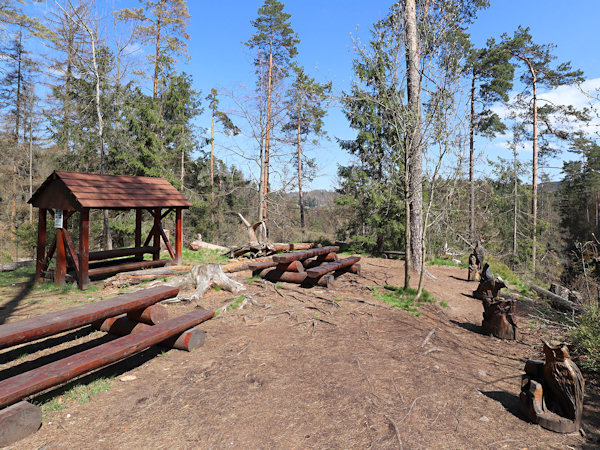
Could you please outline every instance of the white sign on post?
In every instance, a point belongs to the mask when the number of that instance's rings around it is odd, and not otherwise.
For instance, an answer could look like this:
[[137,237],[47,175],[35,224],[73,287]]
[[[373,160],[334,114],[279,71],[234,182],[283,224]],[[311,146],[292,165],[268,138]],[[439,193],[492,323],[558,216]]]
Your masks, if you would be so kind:
[[63,228],[63,210],[55,210],[54,219],[54,224],[55,228]]

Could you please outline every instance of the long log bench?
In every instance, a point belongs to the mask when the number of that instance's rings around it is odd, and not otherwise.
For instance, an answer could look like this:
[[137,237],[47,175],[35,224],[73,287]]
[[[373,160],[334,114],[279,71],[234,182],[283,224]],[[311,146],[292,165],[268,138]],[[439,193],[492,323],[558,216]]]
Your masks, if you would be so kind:
[[178,294],[178,289],[167,286],[162,286],[131,293],[85,305],[32,318],[0,325],[0,350],[92,324],[103,331],[124,336],[50,363],[0,381],[0,447],[9,445],[36,431],[40,427],[42,418],[40,408],[23,400],[29,396],[54,387],[89,372],[112,364],[157,344],[189,351],[203,345],[205,336],[204,332],[193,327],[213,317],[214,312],[199,309],[187,314],[167,320],[169,312],[157,302],[174,297]]

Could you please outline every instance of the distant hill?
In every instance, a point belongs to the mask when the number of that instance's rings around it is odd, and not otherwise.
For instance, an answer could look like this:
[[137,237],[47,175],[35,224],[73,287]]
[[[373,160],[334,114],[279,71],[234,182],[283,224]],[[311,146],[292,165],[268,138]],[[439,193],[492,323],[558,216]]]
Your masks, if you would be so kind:
[[[304,200],[305,206],[310,207],[316,207],[333,206],[335,199],[339,194],[333,191],[323,190],[311,190],[313,191],[304,192]],[[291,199],[297,199],[298,195],[297,190],[296,192],[288,193],[287,197]]]

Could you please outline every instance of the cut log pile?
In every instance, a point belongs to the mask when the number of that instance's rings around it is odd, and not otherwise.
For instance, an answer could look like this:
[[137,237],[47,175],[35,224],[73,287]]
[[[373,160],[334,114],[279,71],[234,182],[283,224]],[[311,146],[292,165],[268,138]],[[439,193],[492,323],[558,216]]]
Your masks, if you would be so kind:
[[346,258],[340,260],[337,255],[338,246],[329,246],[304,251],[274,255],[272,258],[248,265],[248,269],[252,270],[254,275],[273,282],[280,281],[299,284],[305,286],[315,286],[332,287],[336,277],[347,272],[360,274],[360,257],[356,256]]
[[162,286],[122,295],[117,297],[0,326],[0,349],[22,344],[91,324],[97,329],[122,337],[0,381],[0,448],[9,445],[36,431],[41,425],[42,414],[40,408],[23,400],[29,396],[59,385],[79,376],[126,358],[157,344],[174,348],[190,351],[203,345],[205,338],[204,332],[193,327],[213,317],[214,312],[200,309],[169,320],[167,308],[156,303],[176,296],[179,289],[168,286]]

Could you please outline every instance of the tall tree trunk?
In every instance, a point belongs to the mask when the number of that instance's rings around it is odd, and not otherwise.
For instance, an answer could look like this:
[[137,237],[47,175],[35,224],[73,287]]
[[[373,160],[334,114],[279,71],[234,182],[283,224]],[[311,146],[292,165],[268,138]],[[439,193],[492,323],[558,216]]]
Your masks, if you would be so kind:
[[155,101],[157,99],[158,91],[159,62],[160,52],[160,48],[162,25],[162,11],[165,4],[165,0],[161,0],[158,6],[157,19],[156,25],[155,48],[154,74],[153,77],[153,97]]
[[18,146],[19,141],[20,121],[21,117],[22,99],[22,59],[22,29],[20,24],[18,34],[18,38],[19,42],[17,52],[17,86],[16,99],[15,136],[15,140]]
[[411,237],[410,254],[411,264],[416,268],[421,267],[422,257],[422,208],[422,163],[421,130],[420,80],[419,59],[420,61],[415,0],[405,0],[405,15],[404,19],[406,38],[407,91],[408,106],[410,113],[410,127],[408,132],[410,159],[410,192],[411,196],[410,215],[410,231]]
[[215,200],[214,199],[214,128],[215,112],[213,109],[212,113],[210,134],[211,138],[211,142],[210,165],[210,172],[211,192],[211,199]]
[[[30,94],[29,117],[29,198],[31,198],[33,194],[32,184],[33,174],[33,123],[34,95],[34,89],[32,85]],[[33,224],[33,206],[31,203],[29,206],[30,217],[29,221]]]
[[469,184],[470,206],[470,221],[469,226],[471,242],[475,242],[475,200],[474,177],[474,134],[475,112],[475,73],[473,69],[472,77],[470,101],[471,105],[470,118],[470,143],[469,150],[470,148],[469,159]]
[[533,156],[532,179],[532,242],[532,273],[534,278],[536,274],[537,228],[537,208],[538,186],[537,180],[538,158],[538,152],[537,103],[537,82],[535,72],[532,66],[530,64],[530,69],[533,79]]
[[302,163],[301,140],[301,108],[299,100],[298,111],[297,136],[297,147],[298,169],[298,194],[299,198],[300,218],[301,236],[303,242],[305,239],[305,219],[303,198],[302,185]]
[[264,204],[263,209],[263,215],[261,219],[265,221],[265,225],[268,218],[268,203],[269,183],[270,145],[271,123],[271,108],[272,86],[273,54],[273,36],[271,36],[270,44],[268,72],[267,89],[267,99],[266,122],[264,156],[264,177],[263,184],[264,193],[263,200]]
[[518,167],[516,145],[514,149],[513,159],[514,169],[514,195],[513,218],[513,257],[517,258],[516,257],[518,248],[517,243],[517,225],[518,203]]
[[410,216],[411,209],[410,200],[410,172],[409,167],[410,161],[408,145],[405,142],[404,157],[404,195],[405,217],[405,255],[404,288],[406,289],[410,288],[411,250],[411,239]]

